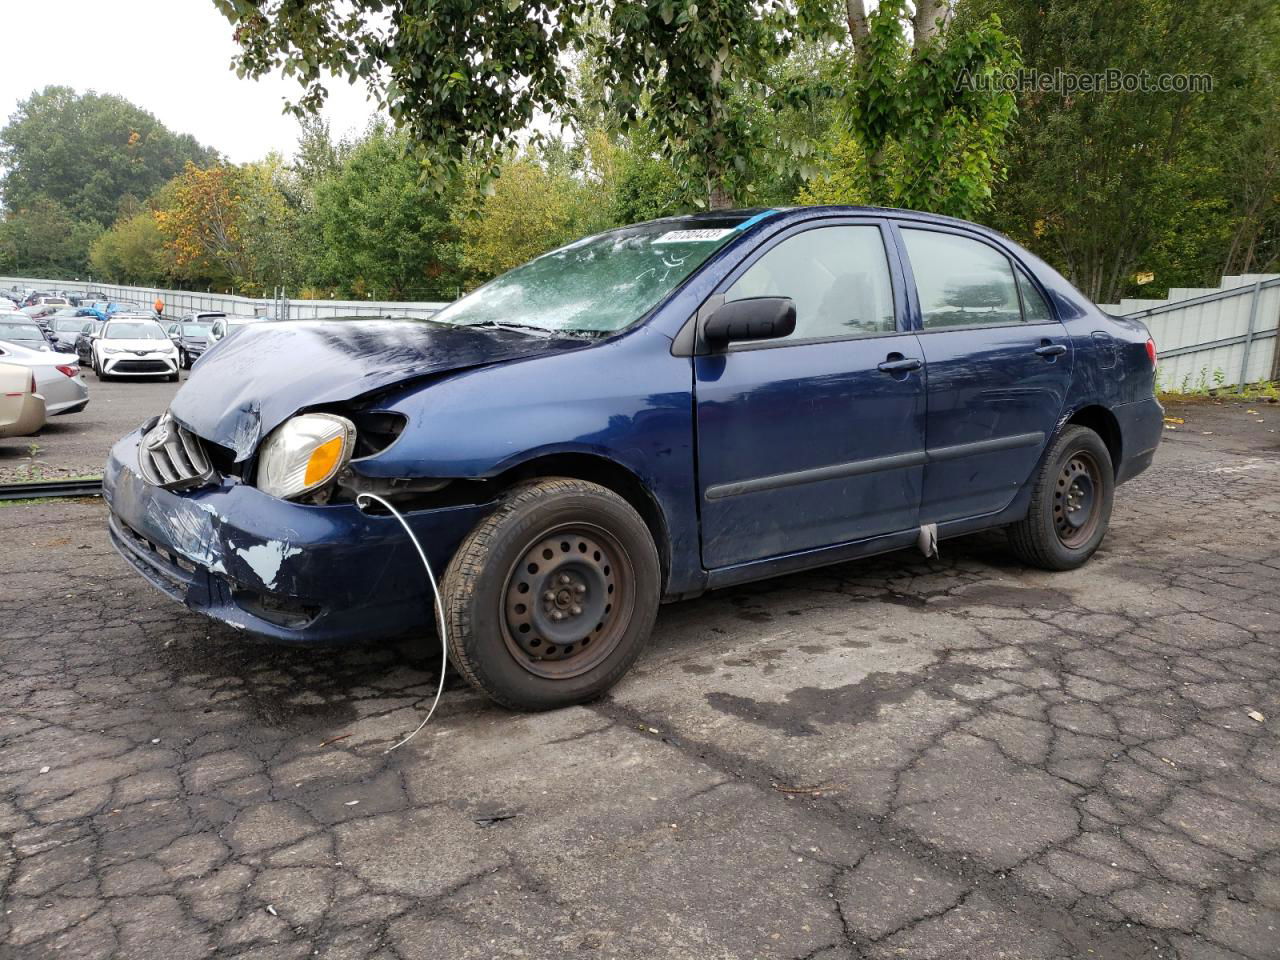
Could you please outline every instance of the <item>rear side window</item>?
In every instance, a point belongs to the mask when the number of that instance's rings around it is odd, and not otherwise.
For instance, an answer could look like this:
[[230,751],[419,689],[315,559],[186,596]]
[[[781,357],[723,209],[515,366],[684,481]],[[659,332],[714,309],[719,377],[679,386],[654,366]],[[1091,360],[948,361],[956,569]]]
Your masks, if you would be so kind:
[[910,260],[920,301],[924,329],[934,329],[952,327],[1015,324],[1023,321],[1014,271],[1008,258],[990,246],[963,236],[908,228],[901,231]]
[[1053,320],[1053,316],[1046,302],[1029,278],[1020,268],[1017,272],[1019,288],[1022,294],[1022,298],[1024,317],[1027,322],[1048,322]]
[[789,297],[796,303],[797,323],[793,339],[846,337],[891,332],[896,329],[891,283],[881,231],[876,225],[845,225],[813,229],[784,239],[752,264],[725,293],[728,301],[758,297]]

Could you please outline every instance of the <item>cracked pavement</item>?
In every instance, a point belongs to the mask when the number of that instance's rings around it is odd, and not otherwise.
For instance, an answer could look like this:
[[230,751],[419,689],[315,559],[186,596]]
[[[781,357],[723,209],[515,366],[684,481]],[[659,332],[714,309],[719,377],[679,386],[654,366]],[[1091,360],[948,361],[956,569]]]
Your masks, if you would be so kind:
[[729,590],[663,608],[651,648],[604,702],[542,715],[512,715],[451,680],[436,718],[416,739],[390,755],[383,751],[414,725],[435,691],[435,641],[320,651],[276,649],[184,611],[151,589],[108,548],[100,503],[61,503],[0,508],[0,704],[0,957],[462,958],[466,957],[837,958],[1280,958],[1280,441],[1240,405],[1179,408],[1187,424],[1168,434],[1152,471],[1120,490],[1110,537],[1083,570],[1054,575],[1017,566],[996,534],[944,542],[940,561],[902,553]]

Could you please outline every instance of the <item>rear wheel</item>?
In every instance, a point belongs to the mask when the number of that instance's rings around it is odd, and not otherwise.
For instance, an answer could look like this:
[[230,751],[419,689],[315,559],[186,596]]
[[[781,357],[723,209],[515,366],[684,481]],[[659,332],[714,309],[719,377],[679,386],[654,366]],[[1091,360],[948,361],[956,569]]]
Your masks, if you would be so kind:
[[1085,427],[1070,425],[1061,432],[1046,456],[1035,485],[1027,517],[1007,529],[1013,553],[1028,564],[1050,570],[1068,570],[1082,565],[1098,549],[1108,529],[1114,494],[1114,469],[1108,449],[1098,434]]
[[461,673],[475,686],[501,704],[515,709],[544,710],[584,702],[600,696],[620,679],[640,653],[652,629],[659,602],[661,575],[656,548],[644,522],[626,501],[602,486],[573,479],[548,479],[511,490],[494,513],[479,523],[458,549],[446,573],[443,586],[450,655]]

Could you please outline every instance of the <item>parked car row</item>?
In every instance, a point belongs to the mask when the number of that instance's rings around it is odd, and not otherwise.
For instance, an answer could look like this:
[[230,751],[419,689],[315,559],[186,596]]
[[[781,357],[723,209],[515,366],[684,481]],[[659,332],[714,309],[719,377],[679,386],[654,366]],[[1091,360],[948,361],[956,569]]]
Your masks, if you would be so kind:
[[102,381],[122,377],[178,381],[181,369],[189,369],[213,346],[250,324],[266,322],[269,318],[229,315],[222,312],[197,312],[164,323],[150,307],[95,294],[74,297],[49,291],[15,290],[0,296],[0,364],[6,371],[0,380],[8,386],[0,410],[0,437],[29,435],[42,429],[48,417],[79,412],[89,404],[89,389],[82,372],[87,367]]
[[14,308],[38,305],[45,302],[60,301],[60,305],[78,306],[87,302],[110,299],[106,293],[99,291],[71,292],[67,291],[42,290],[31,288],[20,289],[14,285],[7,291],[0,291],[0,308],[4,307],[5,299],[13,304]]

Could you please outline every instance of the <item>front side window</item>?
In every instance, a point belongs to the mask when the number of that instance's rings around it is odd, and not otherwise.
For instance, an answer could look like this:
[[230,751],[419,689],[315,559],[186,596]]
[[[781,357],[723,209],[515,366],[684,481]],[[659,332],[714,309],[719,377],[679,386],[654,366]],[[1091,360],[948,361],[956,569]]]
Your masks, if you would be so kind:
[[795,302],[797,321],[794,339],[832,338],[893,332],[896,328],[891,282],[881,230],[876,225],[846,225],[815,228],[782,240],[751,265],[726,292],[727,301],[759,297],[789,297]]
[[991,325],[1008,325],[1022,322],[1022,314],[1013,269],[1007,257],[987,244],[962,236],[931,231],[906,228],[901,231],[914,275],[925,329]]

